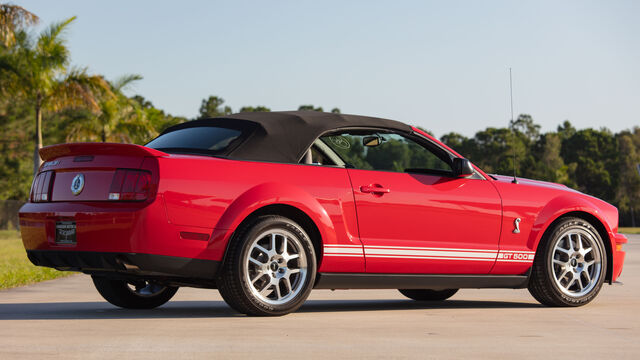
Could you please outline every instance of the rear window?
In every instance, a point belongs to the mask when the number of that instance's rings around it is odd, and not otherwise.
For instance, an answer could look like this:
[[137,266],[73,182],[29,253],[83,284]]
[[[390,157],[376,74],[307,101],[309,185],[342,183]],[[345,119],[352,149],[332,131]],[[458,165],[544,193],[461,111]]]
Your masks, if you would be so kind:
[[202,154],[207,155],[219,155],[226,154],[239,141],[243,134],[243,130],[222,127],[202,126],[179,129],[166,133],[153,140],[144,146],[168,153]]

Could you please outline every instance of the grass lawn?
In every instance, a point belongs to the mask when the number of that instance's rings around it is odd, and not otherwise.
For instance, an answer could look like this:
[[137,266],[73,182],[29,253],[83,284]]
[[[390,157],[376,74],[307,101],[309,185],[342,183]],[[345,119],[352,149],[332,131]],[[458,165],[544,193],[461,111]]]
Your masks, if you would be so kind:
[[18,232],[12,231],[0,230],[0,289],[8,288],[66,276],[73,274],[73,272],[62,272],[54,269],[34,266],[28,259]]
[[620,227],[618,231],[619,233],[628,234],[640,234],[640,227],[634,227],[636,228],[628,227]]

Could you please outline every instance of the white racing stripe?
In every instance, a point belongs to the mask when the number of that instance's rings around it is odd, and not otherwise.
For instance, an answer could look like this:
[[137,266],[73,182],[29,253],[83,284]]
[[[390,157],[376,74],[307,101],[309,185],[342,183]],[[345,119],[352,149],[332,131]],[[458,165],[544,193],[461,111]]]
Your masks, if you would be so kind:
[[395,246],[379,246],[365,246],[366,249],[392,249],[415,250],[425,250],[430,251],[428,250],[441,251],[453,251],[474,252],[482,252],[496,254],[497,250],[473,249],[449,248],[444,248],[422,247],[417,247]]
[[496,259],[469,258],[449,257],[443,257],[421,256],[404,256],[382,255],[367,255],[367,258],[389,258],[394,259],[392,258],[405,259],[414,259],[421,260],[425,259],[436,260],[446,260],[467,261],[485,261],[492,262]]
[[363,247],[360,245],[351,245],[331,244],[329,245],[324,245],[324,256],[331,257],[355,257],[364,258]]
[[364,246],[347,244],[329,244],[324,246],[324,250],[325,256],[342,257],[361,257],[378,258],[401,259],[432,260],[480,261],[489,261],[523,263],[532,263],[535,255],[535,251],[492,250],[480,249],[444,248],[422,247],[396,246],[384,246],[380,245],[370,246]]
[[391,255],[396,256],[400,255],[417,256],[440,257],[453,257],[472,258],[495,259],[497,252],[487,253],[489,252],[481,252],[461,251],[443,251],[427,250],[385,249],[371,249],[365,246],[365,255]]
[[359,254],[363,254],[363,252],[362,248],[341,248],[343,249],[337,248],[325,248],[324,250],[325,254],[330,253],[342,253]]
[[324,245],[324,248],[348,248],[346,249],[353,248],[358,248],[360,249],[364,246],[360,245],[346,245],[342,246],[336,245]]
[[364,259],[364,255],[362,254],[348,254],[332,253],[328,253],[323,255],[326,257],[357,257],[363,259]]

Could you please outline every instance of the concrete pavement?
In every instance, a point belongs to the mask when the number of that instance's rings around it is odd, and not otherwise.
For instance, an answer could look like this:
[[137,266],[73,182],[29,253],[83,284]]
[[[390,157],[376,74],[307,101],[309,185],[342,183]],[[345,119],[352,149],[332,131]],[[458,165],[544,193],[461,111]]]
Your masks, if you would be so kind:
[[627,258],[621,280],[625,286],[605,286],[595,302],[580,308],[548,308],[538,305],[526,290],[462,290],[449,301],[433,305],[416,303],[391,290],[314,291],[305,305],[297,313],[277,318],[252,318],[241,315],[228,308],[215,290],[181,288],[173,300],[158,309],[141,311],[118,309],[105,302],[95,290],[88,276],[79,275],[0,292],[0,359],[62,359],[143,358],[165,359],[222,358],[299,359],[316,358],[517,358],[528,359],[551,358],[603,358],[640,359],[640,236],[629,236],[631,242],[626,246]]

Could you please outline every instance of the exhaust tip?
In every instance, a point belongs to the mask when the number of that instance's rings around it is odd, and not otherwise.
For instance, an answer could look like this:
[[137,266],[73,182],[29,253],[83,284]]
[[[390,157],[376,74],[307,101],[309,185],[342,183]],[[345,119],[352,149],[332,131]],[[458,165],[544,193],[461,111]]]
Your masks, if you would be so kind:
[[118,256],[116,259],[116,263],[121,266],[122,266],[123,270],[130,271],[138,271],[141,269],[136,265],[132,264],[126,259],[122,256]]

